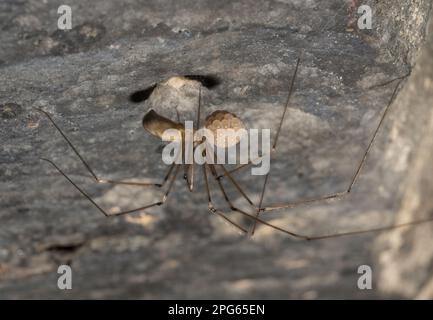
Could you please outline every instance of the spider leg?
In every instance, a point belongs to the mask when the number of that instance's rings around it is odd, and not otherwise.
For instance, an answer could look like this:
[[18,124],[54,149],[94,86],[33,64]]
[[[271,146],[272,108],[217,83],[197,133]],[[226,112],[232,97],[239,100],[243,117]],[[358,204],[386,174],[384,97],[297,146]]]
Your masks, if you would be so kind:
[[[292,208],[300,205],[313,203],[340,198],[350,193],[353,187],[357,181],[362,169],[364,166],[369,153],[376,139],[381,126],[397,94],[400,85],[410,74],[405,75],[378,86],[387,85],[397,80],[398,82],[395,87],[388,103],[384,110],[377,126],[358,165],[347,189],[343,191],[319,197],[275,205],[262,206],[268,180],[269,174],[270,172],[266,175],[262,189],[259,206],[259,209],[256,214],[256,219],[252,231],[253,234],[257,223],[259,221],[258,217],[260,212],[286,208]],[[346,236],[385,231],[403,227],[419,225],[433,221],[433,218],[420,220],[410,221],[405,223],[370,229],[326,235],[314,236],[305,236],[309,240],[315,240]],[[272,149],[275,153],[279,135],[281,130],[289,103],[300,60],[298,59],[293,77],[292,78],[287,101],[279,124]],[[370,88],[376,87],[375,85]]]
[[[229,178],[229,180],[235,187],[246,201],[252,206],[257,209],[259,209],[259,207],[255,206],[251,199],[249,198],[240,185],[233,177],[229,171],[227,170],[223,164],[219,164],[219,165],[223,170],[224,173],[219,175],[215,167],[215,165],[209,165],[209,169],[214,178],[220,180],[221,176],[225,176]],[[214,150],[214,154],[215,158],[217,156]]]
[[[197,119],[195,127],[195,130],[199,130],[200,126],[201,110],[201,102],[202,98],[201,93],[201,87],[199,87],[198,98],[197,115]],[[189,190],[192,191],[194,186],[195,165],[195,161],[193,159],[191,167],[191,173],[189,186]],[[195,150],[196,149],[193,149],[193,154]]]
[[197,114],[196,129],[197,131],[200,127],[201,113],[201,98],[202,100],[201,93],[201,87],[199,87],[198,102]]
[[[252,166],[256,161],[261,159],[265,156],[263,154],[263,156],[255,158],[254,160],[249,160],[248,163],[244,164],[238,165],[234,168],[230,170],[225,170],[225,172],[217,176],[218,179],[221,179],[225,177],[230,174],[232,174],[240,170],[245,169]],[[275,150],[271,150],[271,154],[270,152],[271,157],[271,159],[275,152]]]
[[[184,177],[187,181],[188,188],[191,193],[193,190],[194,185],[195,167],[195,162],[193,159],[192,164],[186,164],[184,167]],[[199,130],[200,126],[201,110],[201,102],[202,98],[201,93],[201,87],[199,87],[198,94],[198,101],[196,115],[197,119],[195,125],[195,131]],[[195,147],[193,150],[193,155],[195,151]]]
[[147,186],[162,187],[166,182],[174,167],[173,164],[169,169],[166,175],[161,183],[147,182],[138,182],[122,181],[105,179],[99,178],[90,166],[70,140],[53,119],[50,114],[43,110],[39,108],[37,108],[38,111],[44,114],[62,136],[70,147],[71,147],[73,151],[78,157],[86,169],[91,175],[93,179],[98,183],[127,185],[134,186]]
[[213,203],[209,187],[209,184],[207,176],[206,164],[202,165],[203,174],[205,182],[205,187],[208,199],[208,207],[209,211],[219,216],[241,231],[242,233],[247,234],[248,232],[247,230],[227,217],[224,212],[216,208]]
[[360,230],[353,231],[326,235],[314,236],[309,237],[309,240],[318,240],[334,238],[348,236],[358,235],[370,233],[390,231],[390,230],[402,228],[406,227],[417,226],[427,223],[429,223],[433,222],[433,218],[425,218],[427,219],[416,220],[398,224],[382,227],[370,229]]
[[179,112],[177,106],[175,106],[175,108],[177,120],[178,123],[181,123],[180,113]]
[[[272,146],[272,150],[276,150],[276,148],[279,136],[287,111],[293,91],[294,85],[300,62],[301,58],[298,57],[293,75],[292,76],[290,84],[287,98],[285,106],[281,117],[279,123],[278,127]],[[262,210],[262,206],[264,197],[269,176],[271,170],[265,175],[265,179],[263,184],[260,198],[259,207],[256,212],[256,218],[258,218]],[[256,227],[256,224],[258,220],[256,220],[252,228],[251,232],[253,235]]]
[[[360,162],[356,168],[354,175],[351,180],[348,189],[344,190],[344,191],[314,198],[297,201],[286,203],[270,205],[263,207],[263,201],[270,172],[269,171],[265,177],[262,189],[259,206],[259,210],[257,212],[257,216],[259,216],[260,212],[266,211],[270,211],[285,208],[292,208],[300,205],[341,198],[350,193],[359,176],[360,173],[366,161],[367,157],[376,138],[379,130],[388,112],[390,107],[396,96],[401,83],[408,75],[394,79],[393,81],[399,80],[394,89],[390,99],[371,138]],[[293,76],[290,84],[288,96],[278,127],[271,151],[276,151],[277,144],[280,133],[290,101],[300,61],[300,59],[298,58]],[[254,232],[255,224],[254,224],[252,232]]]
[[[286,102],[278,127],[273,143],[271,152],[271,156],[276,150],[276,147],[278,139],[284,120],[289,104],[292,94],[295,81],[297,73],[301,58],[299,56],[296,63],[294,74],[292,76],[291,82],[290,84],[288,96]],[[260,159],[262,157],[259,157],[254,160],[250,161],[246,164],[240,165],[236,167],[230,171],[228,173],[232,173],[241,169],[251,166],[253,163],[253,161]],[[227,170],[223,175],[222,175],[217,178],[222,178],[222,177],[227,175]]]
[[[267,226],[284,233],[295,238],[301,239],[304,240],[309,240],[311,239],[307,236],[295,233],[285,229],[281,228],[270,223],[244,211],[240,209],[233,205],[227,194],[223,185],[222,184],[221,180],[214,176],[214,177],[225,200],[229,206],[231,210],[239,213],[255,222],[259,222]],[[211,168],[214,166],[210,164],[209,163],[209,167]]]
[[[410,76],[410,72],[402,76],[394,78],[383,83],[375,84],[367,88],[367,90],[369,90],[377,88],[386,86],[398,80],[403,80]],[[233,173],[251,166],[258,160],[259,160],[265,156],[260,156],[262,157],[258,157],[253,160],[249,160],[248,163],[239,165],[234,168],[230,170],[228,170],[228,173]],[[276,152],[276,148],[272,148],[270,155],[272,159]],[[218,176],[219,179],[223,178],[228,174],[224,173],[223,173]]]
[[418,226],[427,223],[433,222],[433,217],[424,219],[411,221],[407,222],[383,227],[347,232],[333,234],[321,235],[306,235],[292,232],[286,229],[281,228],[270,223],[256,216],[250,214],[234,206],[229,198],[221,181],[221,180],[216,178],[216,180],[225,200],[229,206],[231,210],[235,211],[249,218],[254,220],[255,223],[258,222],[284,233],[288,235],[302,240],[306,240],[310,241],[315,240],[320,240],[341,237],[357,235],[379,232],[383,232],[395,229],[413,226]]
[[192,183],[190,178],[190,174],[192,165],[190,164],[184,164],[183,166],[184,172],[184,176],[183,176],[186,181],[187,186],[189,191],[191,192],[192,190]]
[[71,180],[69,176],[62,171],[53,161],[46,159],[42,158],[42,160],[49,162],[52,166],[68,180],[76,189],[96,207],[102,214],[107,217],[116,216],[127,214],[140,211],[156,206],[160,206],[165,203],[171,190],[174,183],[179,170],[179,165],[176,165],[175,173],[171,179],[168,187],[161,200],[157,202],[138,208],[125,211],[121,211],[113,214],[110,214],[94,201],[90,195],[76,184],[75,182]]
[[[250,205],[256,209],[259,209],[259,207],[257,207],[247,195],[240,185],[234,178],[227,170],[224,165],[220,164],[219,166],[222,167],[223,171],[224,171],[224,175],[228,177],[230,182],[232,183],[242,196]],[[221,180],[218,178],[219,176],[214,165],[213,165],[209,167],[211,168],[210,169],[215,179]]]

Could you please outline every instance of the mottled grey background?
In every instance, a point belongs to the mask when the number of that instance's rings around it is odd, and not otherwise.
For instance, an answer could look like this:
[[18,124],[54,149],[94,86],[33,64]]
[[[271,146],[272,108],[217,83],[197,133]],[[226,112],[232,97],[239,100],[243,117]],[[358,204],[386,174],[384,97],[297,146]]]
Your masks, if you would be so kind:
[[[346,189],[398,81],[389,81],[413,73],[399,85],[399,91],[358,182],[351,194],[343,200],[263,214],[263,218],[277,225],[303,234],[316,235],[359,230],[432,216],[433,177],[431,172],[433,121],[431,105],[433,79],[431,28],[426,34],[432,4],[430,0],[366,1],[373,9],[373,30],[356,30],[357,8],[362,1],[311,0],[223,1],[73,1],[73,30],[57,31],[57,8],[63,1],[1,1],[0,6],[0,178],[0,298],[8,298],[338,298],[433,298],[431,225],[383,234],[373,234],[302,243],[261,225],[252,239],[243,237],[221,219],[209,214],[202,179],[192,195],[179,178],[166,205],[143,213],[106,219],[50,166],[38,159],[43,156],[53,160],[108,210],[135,208],[154,201],[160,193],[151,189],[95,185],[61,136],[34,108],[41,107],[51,113],[99,175],[113,179],[134,178],[138,181],[162,176],[165,166],[161,163],[160,142],[143,131],[140,122],[150,103],[134,104],[127,99],[133,93],[176,74],[212,74],[222,81],[214,90],[204,90],[203,114],[222,109],[236,113],[249,127],[276,129],[297,57],[303,54],[295,89],[271,171],[265,204],[302,199],[342,191]],[[235,175],[256,203],[263,177],[252,177],[247,170]],[[73,290],[57,290],[57,266],[66,262],[73,268]],[[373,268],[373,291],[357,290],[357,267],[366,263]],[[235,203],[245,205],[236,190],[227,185]],[[181,117],[191,120],[194,110],[185,106]],[[214,183],[212,187],[216,202],[224,207]],[[173,110],[161,106],[159,112],[173,116]],[[248,226],[248,221],[232,214],[234,218]]]

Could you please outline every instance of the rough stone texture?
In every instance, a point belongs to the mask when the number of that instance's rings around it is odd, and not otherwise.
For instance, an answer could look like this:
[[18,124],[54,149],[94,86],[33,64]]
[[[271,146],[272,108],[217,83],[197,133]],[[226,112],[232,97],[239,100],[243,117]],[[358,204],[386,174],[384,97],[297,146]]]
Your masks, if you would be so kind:
[[415,64],[417,50],[425,36],[427,21],[429,17],[427,13],[431,11],[432,2],[428,0],[400,1],[390,0],[381,1],[375,0],[362,1],[357,0],[353,0],[356,2],[369,5],[372,9],[374,20],[376,27],[372,31],[378,39],[380,45],[388,46],[389,50],[399,63],[406,63]]
[[[94,1],[90,9],[87,1],[81,0],[73,4],[73,30],[66,32],[56,30],[58,1],[2,1],[0,13],[1,28],[0,41],[1,180],[0,239],[0,298],[375,298],[428,296],[430,291],[422,286],[431,269],[431,256],[413,258],[419,277],[404,276],[410,287],[404,292],[387,283],[386,273],[403,274],[408,271],[394,268],[396,261],[428,246],[415,230],[401,236],[413,240],[403,252],[393,244],[383,245],[393,234],[372,234],[313,242],[296,241],[265,226],[260,226],[252,240],[242,236],[216,216],[208,215],[202,178],[194,193],[189,193],[182,178],[178,180],[167,204],[144,213],[106,219],[47,163],[39,161],[40,156],[52,159],[108,210],[135,208],[154,201],[160,194],[158,190],[129,187],[95,185],[71,150],[49,122],[34,109],[39,106],[51,113],[99,175],[108,178],[159,179],[166,170],[160,159],[160,142],[143,131],[140,120],[150,105],[129,102],[129,96],[173,75],[215,75],[222,83],[203,95],[203,116],[220,109],[235,113],[251,128],[276,128],[287,94],[288,85],[297,57],[303,55],[293,98],[272,167],[265,204],[306,198],[345,190],[398,81],[389,81],[404,76],[411,70],[416,52],[423,40],[431,2],[417,1],[411,15],[399,14],[399,23],[394,22],[380,2],[376,7],[380,29],[374,32],[348,31],[354,1],[199,1]],[[425,214],[431,206],[427,194],[433,180],[428,171],[427,139],[419,146],[419,141],[427,132],[432,113],[422,96],[415,97],[418,108],[404,109],[402,99],[410,99],[414,92],[408,85],[396,99],[352,194],[340,201],[263,214],[264,218],[290,230],[315,235],[356,230],[395,223],[410,204],[413,189],[419,188]],[[371,265],[375,273],[374,291],[357,290],[357,267],[363,264]],[[73,271],[73,290],[65,292],[57,290],[57,266],[62,263],[71,264]],[[235,175],[256,203],[263,177],[254,177],[245,171]],[[411,1],[387,1],[388,12],[399,12],[400,5],[407,9]],[[245,205],[238,193],[227,184],[230,196],[241,206]],[[182,119],[194,119],[194,107],[184,107]],[[224,205],[214,182],[212,188],[217,204]],[[160,110],[174,117],[175,111],[167,105]],[[383,36],[387,25],[392,27],[394,36]],[[418,228],[428,235],[431,226]],[[234,217],[247,225],[247,220]],[[390,251],[387,259],[380,257]]]
[[[431,22],[428,34],[429,39],[419,58],[410,81],[401,93],[399,101],[396,105],[396,121],[391,130],[394,141],[399,141],[408,139],[417,143],[417,147],[413,150],[412,160],[407,170],[407,176],[402,182],[403,193],[399,209],[396,215],[396,221],[401,222],[431,218],[433,214],[433,204],[431,198],[433,191],[431,164],[433,160],[433,114],[431,102],[433,97],[433,67],[431,60],[433,53],[433,24]],[[430,245],[433,239],[433,229],[431,225],[409,229],[400,229],[379,238],[376,247],[377,258],[381,267],[379,284],[382,291],[401,295],[405,297],[414,297],[422,299],[433,299],[433,251]],[[408,128],[420,127],[419,133],[412,131],[408,134]],[[390,145],[388,151],[396,146]]]

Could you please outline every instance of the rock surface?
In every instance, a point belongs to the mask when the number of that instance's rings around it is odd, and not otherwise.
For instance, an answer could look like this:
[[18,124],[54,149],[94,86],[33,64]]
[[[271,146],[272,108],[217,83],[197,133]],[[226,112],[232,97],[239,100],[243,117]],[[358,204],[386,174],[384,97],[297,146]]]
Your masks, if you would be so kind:
[[[239,116],[248,128],[269,128],[275,133],[297,57],[302,56],[294,93],[279,141],[277,156],[273,161],[264,205],[303,199],[346,190],[361,158],[395,89],[403,88],[393,104],[353,192],[343,200],[263,214],[264,219],[295,232],[314,235],[351,231],[392,224],[413,214],[415,218],[431,215],[431,204],[427,191],[432,189],[433,180],[428,168],[432,111],[427,101],[432,69],[420,67],[409,81],[403,80],[413,67],[431,12],[431,1],[416,1],[416,9],[405,0],[373,4],[378,29],[347,31],[358,1],[315,0],[215,1],[107,1],[74,1],[72,31],[57,31],[57,9],[61,1],[1,2],[0,151],[1,200],[0,219],[0,298],[352,298],[431,297],[431,289],[422,285],[431,273],[431,255],[412,257],[413,252],[427,249],[422,237],[431,237],[431,226],[423,226],[405,233],[370,234],[311,242],[297,241],[261,224],[252,239],[243,236],[217,216],[209,215],[202,177],[193,193],[189,193],[182,178],[178,179],[166,205],[125,216],[106,219],[40,156],[52,159],[108,211],[140,207],[159,199],[161,192],[148,188],[96,185],[58,132],[35,108],[47,110],[70,137],[99,176],[112,179],[160,180],[166,169],[160,156],[161,142],[143,131],[141,121],[150,104],[130,102],[130,96],[174,75],[213,75],[221,83],[203,93],[203,117],[216,110],[226,110]],[[235,174],[254,202],[258,202],[263,179],[246,171]],[[398,270],[396,262],[413,257],[409,270],[419,269],[419,277],[406,276],[407,291],[392,286],[387,273],[400,280],[408,269]],[[57,288],[58,264],[70,264],[73,271],[73,290],[61,291]],[[374,290],[358,290],[358,266],[368,264],[374,271]],[[182,108],[181,120],[195,119],[193,103]],[[226,182],[231,198],[240,206],[246,205],[237,191]],[[225,206],[215,183],[211,184],[216,203]],[[175,111],[167,104],[161,111],[175,119]],[[419,195],[423,210],[411,203],[413,195]],[[233,218],[249,226],[249,221],[231,213]],[[403,240],[396,245],[391,241],[397,234]],[[409,239],[412,246],[399,250]],[[420,96],[410,84],[423,92]]]

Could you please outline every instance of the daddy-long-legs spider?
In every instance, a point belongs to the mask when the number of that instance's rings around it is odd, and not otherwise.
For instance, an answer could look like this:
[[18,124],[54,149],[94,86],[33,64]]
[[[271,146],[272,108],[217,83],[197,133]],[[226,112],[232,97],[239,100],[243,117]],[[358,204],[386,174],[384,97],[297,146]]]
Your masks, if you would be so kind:
[[[292,208],[300,205],[315,203],[332,199],[340,198],[350,193],[359,176],[384,120],[397,93],[400,84],[404,77],[391,80],[396,84],[390,100],[382,114],[363,155],[355,169],[348,188],[340,192],[303,200],[263,206],[263,199],[267,189],[269,172],[265,176],[264,182],[261,188],[259,204],[254,204],[243,188],[233,175],[234,172],[249,166],[251,162],[237,166],[230,171],[222,164],[217,164],[207,161],[201,165],[202,176],[208,201],[208,207],[211,212],[219,216],[245,234],[252,233],[253,235],[257,222],[284,233],[294,238],[304,240],[313,240],[382,231],[432,222],[433,218],[369,229],[358,230],[349,232],[323,235],[308,235],[296,233],[263,220],[260,215],[265,212],[282,209]],[[160,200],[141,207],[125,211],[121,211],[110,214],[104,209],[82,188],[75,183],[59,166],[49,159],[43,159],[51,164],[61,174],[84,196],[100,211],[106,216],[117,216],[145,210],[154,207],[164,205],[172,189],[181,167],[183,167],[185,180],[189,190],[193,192],[194,182],[194,161],[190,164],[172,162],[161,182],[138,182],[102,179],[98,176],[66,135],[47,112],[40,110],[48,118],[65,140],[90,174],[96,183],[102,183],[118,185],[126,185],[138,187],[152,187],[161,188],[167,184],[169,184]],[[143,118],[143,126],[146,131],[157,137],[162,138],[164,131],[168,129],[175,129],[182,132],[181,149],[185,149],[185,127],[180,123],[162,116],[153,110],[149,110]],[[209,182],[209,177],[214,179],[223,198],[230,209],[230,212],[237,212],[253,222],[253,226],[250,231],[227,216],[229,212],[221,209],[214,202]],[[277,153],[278,139],[286,116],[300,64],[300,58],[298,58],[291,79],[286,102],[279,117],[272,143],[271,153]],[[214,120],[223,117],[226,122],[226,127],[233,129],[238,129],[243,127],[242,121],[234,114],[222,110],[218,110],[207,117],[204,127],[213,131]],[[222,181],[223,179],[227,180],[248,203],[253,210],[249,212],[234,205]],[[162,83],[175,88],[180,87],[187,81],[198,81],[193,77],[174,77]],[[201,88],[198,84],[196,119],[194,131],[200,130],[202,95]],[[153,85],[147,95],[158,85]],[[194,152],[199,145],[194,143]]]

